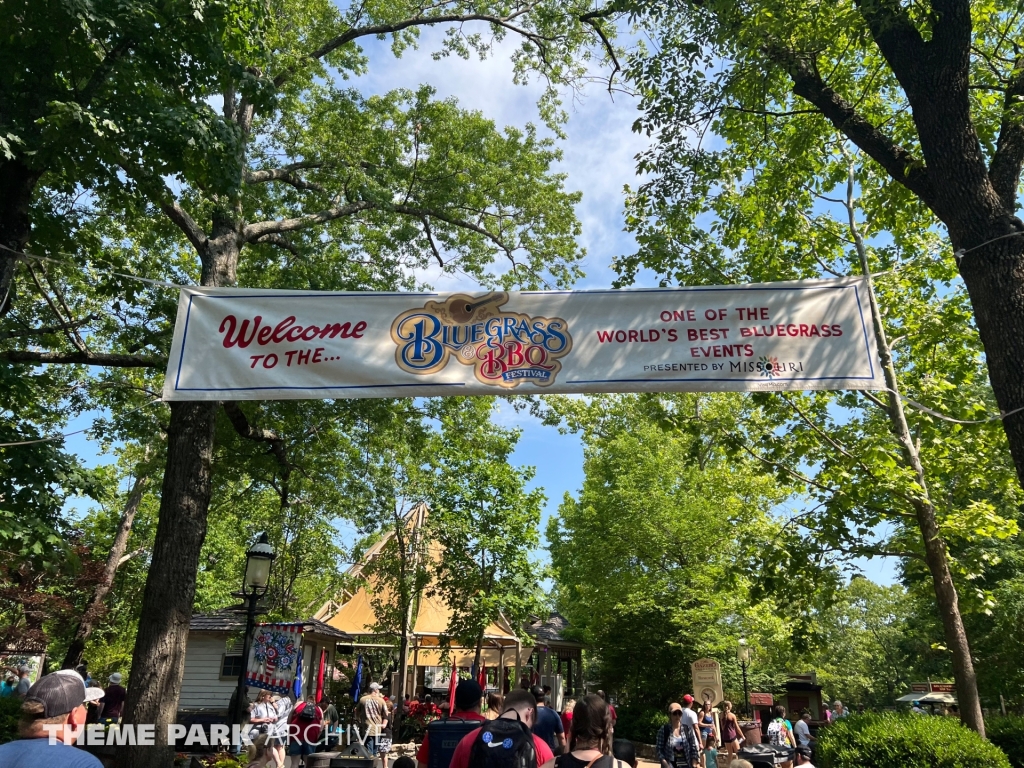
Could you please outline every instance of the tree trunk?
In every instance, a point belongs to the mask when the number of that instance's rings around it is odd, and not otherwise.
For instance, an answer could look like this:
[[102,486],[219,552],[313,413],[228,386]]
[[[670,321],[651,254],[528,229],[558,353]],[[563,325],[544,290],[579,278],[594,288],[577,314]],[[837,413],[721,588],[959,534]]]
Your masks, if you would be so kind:
[[481,667],[482,646],[484,637],[484,631],[482,628],[476,640],[474,663],[474,666],[477,671],[477,675],[479,675]]
[[135,516],[148,481],[148,474],[138,474],[126,504],[101,577],[83,614],[62,664],[62,669],[75,669],[81,662],[86,642],[103,610],[106,598],[112,587],[116,571],[125,552]]
[[[970,296],[980,336],[984,346],[990,380],[1000,411],[1007,413],[1024,407],[1024,236],[1019,235],[999,240],[966,253],[960,260],[960,271]],[[1003,424],[1018,477],[1024,486],[1024,411],[1004,419]],[[1007,227],[999,223],[972,238],[975,242],[983,242],[1007,234]],[[954,238],[954,247],[971,247],[966,239]]]
[[856,222],[853,196],[855,179],[854,165],[850,163],[846,205],[850,227],[861,264],[862,272],[867,279],[871,312],[888,393],[888,413],[893,433],[900,444],[905,460],[914,473],[920,491],[913,495],[913,505],[925,552],[925,557],[931,576],[944,631],[944,637],[952,657],[958,700],[962,721],[985,738],[985,728],[969,644],[959,607],[958,596],[949,568],[946,546],[940,534],[919,451],[912,437],[899,392],[899,384],[873,287],[871,272],[863,239]]
[[193,607],[198,560],[205,535],[211,490],[211,471],[215,416],[220,404],[200,402],[172,403],[159,519],[133,654],[133,662],[124,717],[125,722],[155,725],[156,747],[124,746],[119,749],[115,764],[120,768],[168,768],[173,760],[174,750],[166,746],[167,725],[175,722],[183,669],[185,649]]
[[31,221],[29,213],[31,198],[40,174],[18,160],[0,161],[0,245],[9,250],[0,249],[0,316],[6,314],[13,302],[14,278],[18,257],[9,251],[23,251],[31,232]]

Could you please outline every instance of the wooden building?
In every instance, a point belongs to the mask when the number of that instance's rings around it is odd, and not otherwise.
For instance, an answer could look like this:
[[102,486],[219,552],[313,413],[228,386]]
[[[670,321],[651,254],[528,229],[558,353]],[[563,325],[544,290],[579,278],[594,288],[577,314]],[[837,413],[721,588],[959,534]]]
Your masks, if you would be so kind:
[[[517,631],[501,616],[484,630],[480,661],[486,672],[488,691],[508,691],[518,680],[552,686],[556,706],[561,704],[563,688],[575,690],[582,687],[581,645],[564,637],[567,621],[557,613],[543,619],[539,618]],[[440,597],[430,594],[429,586],[416,596],[413,606],[408,660],[409,676],[404,689],[413,695],[431,694],[446,696],[452,666],[467,675],[475,659],[476,648],[449,644],[446,654],[443,647],[453,612]],[[376,593],[374,579],[364,579],[362,585],[352,593],[345,593],[326,603],[314,616],[338,631],[354,637],[354,652],[386,649],[397,662],[397,638],[380,634],[375,630],[378,621],[373,605],[374,599],[387,601],[389,596]],[[362,577],[366,564],[378,555],[392,538],[392,533],[367,550],[362,559],[348,570],[348,576]],[[407,521],[410,532],[422,525],[429,510],[421,503],[408,514]],[[426,556],[436,560],[444,556],[439,547],[429,547]],[[387,688],[397,681],[397,674],[393,680],[380,680]]]
[[[239,674],[243,668],[242,647],[246,619],[245,614],[225,610],[207,614],[196,614],[191,619],[185,655],[185,666],[179,703],[180,716],[202,714],[227,716],[229,700],[236,688]],[[314,618],[299,622],[303,625],[302,644],[302,692],[304,696],[315,690],[315,679],[322,649],[327,651],[327,670],[333,669],[338,644],[349,644],[354,639]],[[250,697],[255,698],[255,689],[250,688]]]

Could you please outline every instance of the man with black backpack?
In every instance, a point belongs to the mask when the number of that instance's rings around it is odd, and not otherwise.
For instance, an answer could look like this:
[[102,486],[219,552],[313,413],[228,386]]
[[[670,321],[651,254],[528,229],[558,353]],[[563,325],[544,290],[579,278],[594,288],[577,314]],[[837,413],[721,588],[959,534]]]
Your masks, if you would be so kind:
[[297,768],[305,756],[313,754],[320,740],[325,718],[323,711],[316,703],[313,696],[309,696],[306,700],[295,707],[288,725],[289,744],[287,753],[289,758],[289,768]]
[[481,713],[483,697],[482,687],[474,680],[469,679],[459,682],[455,692],[455,710],[450,718],[432,721],[428,726],[421,746],[416,755],[417,768],[449,768],[454,750],[463,737],[470,732],[478,729],[481,723],[487,720]]
[[450,768],[536,768],[554,758],[551,748],[531,730],[535,720],[537,708],[536,699],[529,691],[518,689],[510,692],[505,698],[503,712],[497,719],[486,722],[483,726],[466,735],[459,743],[453,755]]

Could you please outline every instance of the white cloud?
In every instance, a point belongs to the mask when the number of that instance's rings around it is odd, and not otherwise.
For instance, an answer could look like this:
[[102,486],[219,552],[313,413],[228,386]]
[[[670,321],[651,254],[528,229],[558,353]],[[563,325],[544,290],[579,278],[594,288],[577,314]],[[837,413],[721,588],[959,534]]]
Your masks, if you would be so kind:
[[[557,169],[567,174],[566,188],[582,192],[583,198],[576,211],[582,225],[581,245],[588,251],[584,267],[587,276],[577,286],[583,288],[608,288],[615,277],[609,266],[613,258],[636,249],[632,237],[623,232],[623,185],[636,183],[634,156],[647,146],[647,139],[632,132],[631,127],[637,115],[635,98],[616,92],[614,100],[598,82],[565,100],[570,116],[564,129],[568,138],[559,143],[565,157]],[[422,84],[431,84],[441,98],[455,97],[463,108],[478,110],[501,126],[542,125],[536,104],[543,91],[543,83],[514,84],[510,57],[518,42],[511,37],[500,43],[484,61],[474,57],[468,60],[452,56],[435,61],[431,54],[442,46],[443,30],[431,29],[423,31],[419,48],[405,53],[401,59],[394,58],[388,41],[373,41],[364,47],[370,61],[369,72],[353,84],[371,93],[382,93],[397,88],[413,89]],[[424,275],[425,280],[441,290],[465,290],[477,287],[464,276],[442,276],[436,267]]]

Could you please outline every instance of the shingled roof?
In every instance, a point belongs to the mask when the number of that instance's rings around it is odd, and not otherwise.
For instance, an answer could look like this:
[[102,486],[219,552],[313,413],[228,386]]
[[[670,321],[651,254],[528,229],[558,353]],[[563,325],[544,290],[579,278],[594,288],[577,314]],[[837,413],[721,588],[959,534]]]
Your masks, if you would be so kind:
[[[245,614],[227,609],[223,609],[210,613],[193,615],[190,622],[190,631],[213,632],[235,632],[244,630],[246,622]],[[289,622],[303,625],[304,631],[308,631],[336,639],[343,642],[353,642],[354,638],[347,634],[338,630],[319,620],[310,618],[299,622]]]
[[569,627],[567,619],[557,612],[552,612],[546,619],[538,618],[528,624],[525,628],[528,634],[538,642],[549,643],[558,643],[580,645],[577,641],[566,638],[564,634]]

